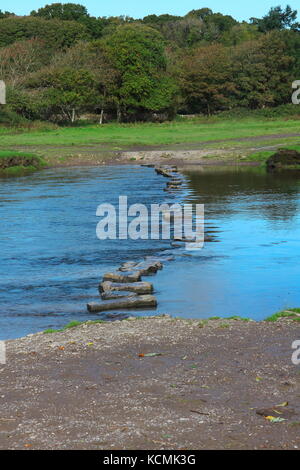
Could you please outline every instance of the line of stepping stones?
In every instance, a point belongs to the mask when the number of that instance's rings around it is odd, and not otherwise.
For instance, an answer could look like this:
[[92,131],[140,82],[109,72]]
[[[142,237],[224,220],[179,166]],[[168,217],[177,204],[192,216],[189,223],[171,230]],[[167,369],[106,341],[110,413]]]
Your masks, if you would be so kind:
[[147,276],[152,275],[163,268],[162,260],[168,260],[171,258],[162,258],[146,257],[142,262],[131,262],[123,263],[117,272],[112,272],[104,274],[103,279],[99,286],[100,295],[103,302],[99,303],[90,303],[87,306],[89,312],[101,312],[118,309],[145,308],[154,308],[158,305],[156,298],[153,294],[153,283],[142,281],[142,276]]
[[[151,257],[147,256],[143,261],[137,262],[126,262],[121,265],[116,272],[105,273],[99,287],[99,291],[102,301],[101,303],[91,303],[87,304],[88,311],[95,313],[123,309],[153,308],[157,308],[157,300],[153,293],[153,284],[142,280],[142,276],[148,276],[153,275],[163,268],[163,261],[169,261],[173,259],[173,256],[157,257]],[[141,166],[154,167],[156,173],[170,179],[165,190],[170,191],[177,190],[181,187],[183,180],[179,176],[178,171],[176,166],[167,166],[143,165]],[[184,238],[173,240],[179,242],[186,242],[190,240]]]

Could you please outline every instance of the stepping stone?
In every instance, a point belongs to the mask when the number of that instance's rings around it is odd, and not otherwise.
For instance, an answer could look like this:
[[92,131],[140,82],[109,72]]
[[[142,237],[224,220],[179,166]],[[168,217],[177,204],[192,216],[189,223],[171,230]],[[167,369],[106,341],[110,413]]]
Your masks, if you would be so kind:
[[143,295],[125,299],[113,300],[109,300],[99,304],[95,303],[91,303],[87,304],[87,308],[89,312],[102,312],[110,310],[128,309],[137,308],[156,308],[157,304],[157,299],[152,295]]

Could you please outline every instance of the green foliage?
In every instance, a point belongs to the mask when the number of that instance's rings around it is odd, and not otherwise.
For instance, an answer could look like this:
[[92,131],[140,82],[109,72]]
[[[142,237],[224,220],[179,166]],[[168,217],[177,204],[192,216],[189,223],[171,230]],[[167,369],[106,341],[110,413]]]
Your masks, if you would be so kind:
[[228,15],[223,15],[220,13],[214,13],[204,17],[204,22],[209,26],[218,30],[218,32],[222,34],[222,33],[230,31],[232,27],[238,24],[238,23],[235,19]]
[[28,122],[21,115],[9,108],[7,108],[3,110],[2,111],[0,107],[0,126],[8,126],[15,127],[23,125],[24,125]]
[[11,16],[15,16],[15,14],[7,11],[3,12],[5,11],[0,10],[0,19],[6,18]]
[[290,35],[274,32],[258,37],[255,41],[243,42],[236,45],[233,49],[219,45],[202,46],[194,49],[184,57],[181,77],[181,88],[184,101],[183,111],[209,114],[238,107],[249,109],[256,109],[277,106],[291,102],[291,82],[296,79],[296,69],[292,76],[295,65],[295,55],[299,53],[298,41],[294,40],[292,45]]
[[187,54],[184,60],[183,71],[181,77],[181,87],[186,109],[193,113],[201,113],[209,115],[219,110],[230,108],[232,98],[237,94],[236,87],[231,70],[231,65],[229,51],[224,47],[220,45],[212,45],[195,49],[189,54]]
[[0,35],[0,47],[9,45],[17,41],[38,38],[45,41],[45,47],[52,49],[66,48],[73,44],[78,40],[87,38],[88,37],[85,26],[75,21],[64,21],[54,20],[48,21],[42,18],[28,17],[9,17],[1,20]]
[[176,21],[181,20],[181,17],[168,14],[163,14],[158,16],[154,14],[152,14],[143,18],[143,23],[146,25],[154,27],[160,27],[165,24],[168,23]]
[[162,37],[158,32],[151,28],[141,25],[127,25],[118,28],[106,41],[107,50],[111,63],[118,73],[118,84],[115,95],[119,119],[123,116],[128,116],[137,111],[152,111],[156,112],[168,110],[172,105],[172,100],[176,89],[175,84],[167,73],[167,66],[166,57],[164,51],[164,42]]
[[260,34],[257,27],[253,25],[249,25],[249,24],[244,22],[242,23],[233,25],[231,28],[224,32],[221,38],[220,42],[227,46],[236,46],[243,43],[255,40],[259,38]]
[[213,15],[213,11],[211,9],[207,8],[200,8],[202,9],[192,10],[186,14],[187,17],[192,16],[204,21],[205,20]]
[[102,36],[103,30],[108,22],[104,17],[104,19],[91,17],[88,12],[85,6],[79,4],[71,3],[53,3],[37,10],[31,11],[31,16],[36,17],[43,18],[47,20],[52,20],[54,19],[62,21],[75,21],[81,23],[85,28],[90,38],[98,38]]
[[267,32],[273,30],[280,30],[290,28],[296,30],[298,30],[300,26],[298,22],[296,22],[297,16],[297,11],[292,9],[288,4],[284,10],[281,6],[271,8],[268,14],[261,19],[251,18],[252,23],[258,26],[259,31],[263,32]]
[[61,120],[74,122],[77,114],[91,106],[97,103],[98,95],[94,78],[90,71],[84,69],[64,68],[57,67],[49,70],[45,69],[40,72],[31,78],[27,85],[31,89],[38,89],[38,99],[42,102],[44,107],[43,111],[45,118],[52,120]]
[[47,5],[43,8],[39,8],[36,12],[35,10],[31,12],[31,16],[41,17],[50,20],[55,19],[73,21],[79,20],[82,18],[89,16],[86,7],[79,4],[69,3],[62,4],[60,3],[54,3]]
[[281,115],[283,105],[295,116],[297,107],[287,106],[291,102],[292,82],[299,79],[300,61],[300,39],[297,12],[290,7],[274,7],[262,18],[252,18],[250,22],[238,22],[233,17],[202,8],[188,12],[185,16],[164,15],[149,15],[140,20],[125,16],[96,18],[91,16],[84,5],[73,3],[54,3],[32,11],[30,16],[20,17],[8,12],[0,12],[0,77],[5,80],[7,87],[7,104],[5,112],[1,109],[0,122],[17,125],[17,114],[21,120],[49,120],[62,123],[73,122],[87,113],[98,114],[100,123],[116,119],[121,122],[148,121],[162,121],[174,118],[178,109],[181,114],[217,115],[221,112],[240,113],[242,108],[249,112],[256,110],[264,111],[266,116]]
[[22,174],[27,174],[42,168],[45,166],[45,162],[42,158],[37,155],[29,153],[20,152],[12,151],[0,151],[0,177],[7,176],[18,176]]
[[247,161],[255,161],[264,163],[266,162],[268,158],[274,154],[274,151],[262,151],[260,152],[256,152],[252,154],[247,157]]
[[98,324],[105,323],[105,321],[104,320],[100,320],[88,321],[86,322],[74,320],[64,326],[63,328],[59,329],[48,329],[44,330],[43,334],[50,334],[64,331],[75,327],[80,326],[84,324],[88,325],[89,324]]
[[247,318],[239,316],[232,316],[227,318],[228,320],[232,320],[245,322],[249,322],[253,321],[249,318]]

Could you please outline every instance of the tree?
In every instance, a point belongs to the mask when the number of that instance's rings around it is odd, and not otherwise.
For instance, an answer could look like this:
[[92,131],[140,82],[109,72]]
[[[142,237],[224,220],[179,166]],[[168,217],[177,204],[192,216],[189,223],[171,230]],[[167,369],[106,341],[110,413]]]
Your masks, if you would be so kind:
[[193,16],[189,16],[178,21],[173,21],[165,24],[161,26],[161,31],[166,39],[173,42],[177,43],[181,47],[191,47],[203,40],[207,31],[207,27],[203,21]]
[[0,75],[8,85],[8,108],[28,119],[73,120],[83,112],[92,112],[100,115],[100,122],[115,116],[121,121],[172,117],[180,105],[182,112],[211,114],[237,107],[252,109],[281,105],[290,101],[291,83],[299,78],[300,58],[300,27],[297,21],[297,11],[289,7],[274,7],[262,19],[252,18],[251,23],[240,23],[230,16],[214,12],[208,8],[193,10],[183,17],[168,14],[147,16],[141,20],[125,16],[95,18],[90,15],[85,6],[75,3],[53,3],[31,12],[31,16],[17,17],[12,13],[0,11]]
[[41,8],[36,11],[34,9],[31,13],[31,16],[40,17],[50,20],[53,19],[65,20],[72,21],[76,21],[85,18],[89,17],[88,11],[85,6],[79,4],[71,3],[64,3],[66,4],[58,3],[54,3]]
[[200,20],[204,20],[208,17],[212,15],[213,15],[213,11],[211,9],[207,8],[201,8],[203,9],[191,10],[191,11],[187,13],[186,17],[192,16]]
[[212,15],[208,15],[204,20],[207,25],[214,25],[218,29],[220,33],[223,33],[230,30],[233,26],[237,25],[238,23],[234,18],[229,15],[223,15],[220,13],[213,13]]
[[154,27],[158,29],[160,29],[164,24],[180,20],[183,18],[181,17],[168,14],[157,15],[153,14],[147,16],[143,18],[143,23],[148,26]]
[[217,111],[228,109],[232,106],[236,92],[236,87],[233,80],[229,50],[223,46],[219,45],[209,45],[211,46],[197,48],[185,56],[183,63],[183,68],[181,76],[181,88],[184,100],[186,111],[193,113],[201,113],[209,115]]
[[244,22],[239,24],[235,25],[229,30],[223,33],[221,39],[222,44],[229,46],[236,46],[244,42],[248,42],[257,39],[260,35],[257,26]]
[[73,122],[79,114],[95,106],[99,98],[95,80],[91,72],[85,69],[63,68],[55,67],[57,68],[45,69],[30,78],[27,83],[28,89],[37,90],[45,108],[44,112],[51,120],[61,120]]
[[277,36],[284,42],[284,49],[285,55],[289,55],[293,59],[293,63],[291,65],[289,69],[290,77],[289,81],[292,82],[295,80],[299,79],[300,61],[300,37],[299,33],[292,30],[285,30],[278,32],[276,32]]
[[5,11],[4,13],[1,9],[0,11],[0,19],[6,18],[11,16],[15,16],[15,14],[11,12]]
[[89,70],[93,77],[97,91],[97,98],[90,108],[100,113],[99,123],[102,124],[104,119],[104,112],[108,112],[113,113],[116,108],[116,96],[118,85],[120,78],[118,70],[114,66],[112,62],[105,42],[97,40],[90,42],[79,42],[64,52],[60,52],[55,55],[51,62],[51,66],[57,69],[73,68],[75,63],[77,68]]
[[108,21],[106,18],[97,18],[90,16],[85,6],[79,4],[71,3],[61,4],[63,3],[53,3],[37,10],[31,11],[31,16],[35,17],[39,17],[47,20],[74,21],[82,24],[85,28],[88,34],[91,39],[96,39],[102,36],[104,27],[107,25]]
[[241,44],[232,50],[233,75],[237,90],[235,102],[233,105],[238,107],[252,109],[262,108],[273,104],[273,96],[268,85],[268,71],[265,62],[265,58],[259,41],[250,41]]
[[0,48],[0,75],[6,82],[12,86],[15,86],[21,83],[28,74],[37,70],[47,63],[49,59],[49,55],[47,52],[44,41],[37,39],[30,39],[26,41],[20,41],[8,46]]
[[113,35],[107,38],[105,44],[110,62],[114,68],[118,73],[118,81],[115,93],[115,98],[117,105],[117,112],[118,120],[124,119],[130,119],[137,115],[137,113],[170,111],[172,107],[173,99],[175,91],[175,85],[173,79],[167,74],[167,65],[164,47],[164,42],[160,33],[153,29],[139,24],[120,26]]
[[277,106],[283,104],[290,103],[291,97],[291,75],[294,65],[295,59],[288,49],[283,35],[280,34],[276,31],[272,31],[260,39],[260,45],[264,58],[264,62],[267,69],[267,79],[268,87],[272,95],[272,105]]
[[290,102],[291,76],[291,70],[293,65],[294,59],[287,51],[285,43],[277,32],[271,32],[258,40],[242,44],[233,50],[233,73],[237,91],[237,96],[236,105],[252,109],[261,108],[268,106],[274,106]]
[[255,18],[251,18],[250,20],[252,24],[257,25],[260,32],[267,32],[273,30],[278,30],[289,29],[298,30],[300,27],[300,23],[296,22],[297,14],[297,10],[293,10],[288,4],[284,11],[281,6],[274,7],[270,9],[269,13],[261,19]]
[[84,25],[73,21],[65,21],[53,20],[49,21],[41,18],[27,17],[10,17],[1,20],[0,37],[0,47],[8,45],[18,41],[36,38],[44,40],[46,49],[62,49],[70,46],[80,39],[86,39],[88,36]]

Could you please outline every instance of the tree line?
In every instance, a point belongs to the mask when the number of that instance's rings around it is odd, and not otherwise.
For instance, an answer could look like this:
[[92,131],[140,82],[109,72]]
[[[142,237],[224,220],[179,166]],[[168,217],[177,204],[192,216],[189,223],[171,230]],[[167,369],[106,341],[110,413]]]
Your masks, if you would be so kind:
[[11,12],[0,12],[0,78],[7,83],[7,110],[0,109],[0,122],[9,119],[45,120],[56,122],[73,122],[81,116],[92,116],[101,122],[116,119],[120,122],[172,119],[176,114],[201,114],[210,115],[239,108],[250,109],[274,108],[291,102],[291,83],[300,77],[300,26],[297,20],[297,12],[289,7],[273,7],[263,18],[252,18],[248,21],[238,22],[233,17],[213,12],[209,7],[191,11],[184,16],[162,15],[149,15],[140,20],[129,17],[92,17],[83,5],[54,3],[31,12],[29,16],[20,17]]

